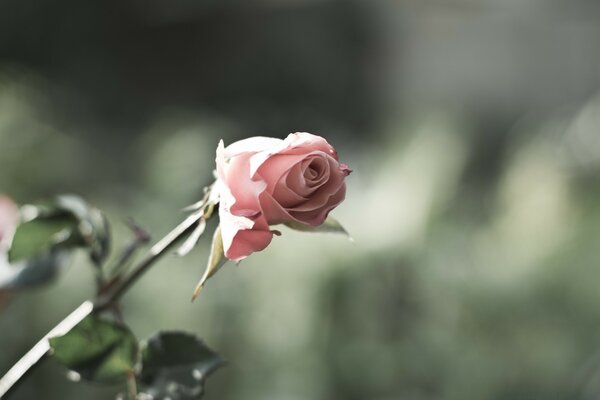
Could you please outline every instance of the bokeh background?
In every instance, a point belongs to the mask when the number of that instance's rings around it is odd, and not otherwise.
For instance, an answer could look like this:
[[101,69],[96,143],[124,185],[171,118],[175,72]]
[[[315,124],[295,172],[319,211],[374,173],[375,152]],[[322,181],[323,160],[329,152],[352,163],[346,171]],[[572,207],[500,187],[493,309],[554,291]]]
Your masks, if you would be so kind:
[[[592,0],[147,0],[74,1],[4,0],[0,2],[0,189],[23,204],[59,193],[78,193],[109,213],[118,250],[130,237],[124,222],[130,216],[158,238],[183,218],[180,209],[196,201],[211,178],[216,144],[256,135],[282,137],[295,130],[325,135],[353,169],[346,201],[334,212],[356,241],[286,231],[267,249],[236,266],[230,264],[211,280],[196,304],[188,302],[208,255],[208,238],[187,258],[166,257],[125,297],[125,317],[141,339],[163,328],[195,331],[230,361],[208,381],[206,398],[227,400],[572,399],[600,399],[600,4]],[[0,312],[0,372],[6,371],[38,338],[93,291],[92,271],[82,254],[54,285],[22,293]],[[18,390],[13,399],[109,399],[118,389],[66,382],[63,370],[51,361],[36,370]]]

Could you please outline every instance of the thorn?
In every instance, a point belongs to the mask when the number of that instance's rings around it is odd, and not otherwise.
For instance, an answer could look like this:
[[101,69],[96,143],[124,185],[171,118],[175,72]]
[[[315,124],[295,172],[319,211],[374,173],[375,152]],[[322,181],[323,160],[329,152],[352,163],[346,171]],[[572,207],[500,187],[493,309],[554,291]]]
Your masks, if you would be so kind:
[[136,239],[137,240],[142,243],[147,243],[151,240],[151,236],[150,235],[145,229],[138,225],[132,217],[128,217],[127,219],[126,217],[125,223],[132,232],[133,232]]

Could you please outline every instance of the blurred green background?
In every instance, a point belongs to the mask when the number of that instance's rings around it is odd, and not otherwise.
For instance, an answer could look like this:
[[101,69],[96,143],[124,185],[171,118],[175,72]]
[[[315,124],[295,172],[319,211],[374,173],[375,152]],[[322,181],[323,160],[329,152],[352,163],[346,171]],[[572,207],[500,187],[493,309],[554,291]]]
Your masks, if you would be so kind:
[[[348,179],[348,199],[334,212],[356,241],[286,231],[267,250],[226,268],[211,280],[196,303],[189,303],[190,293],[203,271],[208,253],[208,238],[187,258],[166,257],[125,297],[125,316],[140,339],[164,328],[194,331],[230,361],[207,384],[207,399],[339,400],[446,399],[600,399],[600,3],[590,0],[539,1],[531,0],[147,0],[74,1],[4,0],[0,3],[0,189],[22,203],[64,192],[80,194],[110,214],[118,249],[130,236],[123,222],[131,216],[158,239],[185,216],[179,209],[200,199],[203,186],[211,181],[216,143],[257,135],[283,137],[293,131],[308,131],[327,137],[355,172]],[[0,312],[0,373],[6,371],[44,332],[93,292],[92,272],[82,254],[55,285],[22,293]],[[14,399],[109,399],[117,389],[66,382],[62,368],[50,361],[34,372],[15,394]]]

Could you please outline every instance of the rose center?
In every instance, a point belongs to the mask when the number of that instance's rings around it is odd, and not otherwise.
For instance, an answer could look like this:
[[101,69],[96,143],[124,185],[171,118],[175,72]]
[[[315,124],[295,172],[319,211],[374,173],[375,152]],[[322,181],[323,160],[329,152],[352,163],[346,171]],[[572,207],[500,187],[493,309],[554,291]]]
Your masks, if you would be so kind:
[[323,164],[323,160],[319,158],[313,159],[305,170],[304,175],[306,179],[310,181],[314,181],[320,179],[324,172],[325,168]]

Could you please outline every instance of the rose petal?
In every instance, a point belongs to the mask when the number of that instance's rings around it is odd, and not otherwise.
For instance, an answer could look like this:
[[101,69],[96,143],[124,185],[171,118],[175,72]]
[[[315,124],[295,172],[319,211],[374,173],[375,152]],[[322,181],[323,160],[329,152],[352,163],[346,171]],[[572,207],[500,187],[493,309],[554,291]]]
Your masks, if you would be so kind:
[[255,252],[264,250],[270,243],[273,236],[273,232],[266,230],[261,230],[250,229],[246,230],[238,230],[227,247],[224,246],[224,254],[229,259],[237,262],[245,258]]
[[281,205],[286,208],[290,208],[295,207],[307,201],[309,199],[298,194],[289,188],[285,183],[285,179],[281,179],[278,183],[273,190],[272,195]]
[[238,261],[248,256],[253,252],[261,250],[268,246],[273,236],[263,215],[259,215],[254,219],[243,216],[234,215],[230,210],[230,203],[236,200],[224,193],[221,197],[219,208],[219,216],[225,257],[232,260]]
[[[309,157],[302,162],[302,174],[304,177],[306,182],[306,186],[310,188],[314,188],[321,185],[327,181],[329,177],[331,166],[327,159],[333,159],[328,156],[312,155],[314,156]],[[337,161],[333,162],[337,164]]]
[[254,180],[250,179],[249,166],[249,161],[252,154],[248,153],[241,154],[227,161],[225,157],[225,151],[220,143],[218,148],[216,161],[217,165],[217,174],[222,183],[218,185],[225,187],[231,192],[231,202],[228,206],[232,213],[238,215],[248,215],[249,212],[260,213],[260,206],[258,200],[259,194],[265,190],[266,186],[265,182],[261,180]]
[[277,185],[287,187],[299,196],[303,197],[308,199],[318,187],[309,187],[302,171],[301,165],[297,165],[285,174],[280,180]]
[[279,144],[273,148],[256,153],[252,157],[250,161],[250,173],[253,178],[264,163],[275,155],[283,155],[284,150],[288,147],[284,140],[281,144]]
[[247,230],[241,230],[237,235],[232,245],[226,254],[226,257],[234,261],[240,261],[255,252],[264,250],[270,243],[273,237],[273,232],[269,231]]
[[243,153],[255,153],[279,147],[284,141],[281,139],[266,137],[257,136],[237,141],[231,144],[224,149],[224,158],[231,158]]
[[283,206],[277,201],[274,198],[268,191],[264,191],[260,197],[260,201],[263,207],[263,211],[266,218],[270,225],[274,225],[288,221],[292,220],[297,221],[294,217],[289,214]]
[[325,207],[314,209],[310,211],[294,211],[290,210],[289,213],[293,218],[306,224],[313,226],[321,225],[326,219],[329,213],[335,208],[345,199],[346,187],[344,183],[335,194],[329,197]]
[[[337,163],[333,158],[326,156],[330,166],[329,170],[331,173],[327,176],[327,180],[312,188],[305,186],[303,193],[308,199],[307,201],[290,208],[289,211],[310,211],[323,206],[327,204],[329,197],[333,194],[338,191],[340,186],[344,184],[344,173],[338,168]],[[285,182],[294,190],[298,190],[293,180],[290,180],[289,175]]]
[[263,164],[267,160],[272,156],[285,154],[290,155],[299,155],[306,154],[307,150],[311,152],[316,151],[320,151],[338,160],[337,151],[322,137],[305,132],[290,133],[287,138],[279,143],[270,148],[266,148],[253,156],[250,162],[251,166],[250,171],[252,177]]
[[[299,155],[292,156],[288,155],[276,155],[272,157],[261,168],[258,173],[265,181],[269,182],[266,190],[271,193],[276,200],[285,208],[293,208],[307,201],[314,192],[329,179],[329,172],[331,168],[327,161],[331,160],[334,164],[338,164],[332,157],[328,156],[320,151],[316,151],[305,156]],[[305,176],[307,168],[315,159],[322,160],[323,164],[321,174],[318,180],[308,181]],[[295,165],[291,163],[298,161]]]
[[216,156],[215,160],[216,166],[216,172],[217,178],[223,181],[225,180],[225,172],[226,164],[225,149],[223,140],[221,139],[218,144],[216,151]]
[[289,135],[285,140],[288,144],[289,148],[306,148],[312,151],[316,150],[321,151],[337,160],[338,159],[337,153],[333,147],[322,137],[305,132],[297,132]]
[[[279,154],[271,156],[261,167],[254,176],[254,179],[260,179],[268,183],[266,189],[283,207],[293,207],[304,201],[320,186],[320,182],[312,183],[312,187],[308,186],[302,169],[304,160],[308,158],[310,162],[314,156],[333,160],[333,158],[328,156],[320,151],[315,151],[307,154],[290,155],[288,154]],[[324,177],[323,182],[327,179]]]
[[353,171],[352,170],[347,164],[341,163],[340,164],[340,168],[345,175],[346,176],[350,175]]
[[249,179],[248,166],[249,155],[241,155],[227,162],[224,156],[224,149],[221,142],[218,147],[216,160],[218,180],[212,190],[218,191],[219,207],[219,216],[225,256],[230,260],[239,261],[255,251],[263,250],[270,243],[272,236],[258,202],[258,195],[267,186],[262,182],[256,182]]
[[282,154],[277,154],[272,156],[267,160],[266,160],[256,174],[252,175],[257,179],[259,178],[267,182],[267,190],[272,193],[275,185],[286,172],[293,168],[308,156],[305,154],[294,155]]

